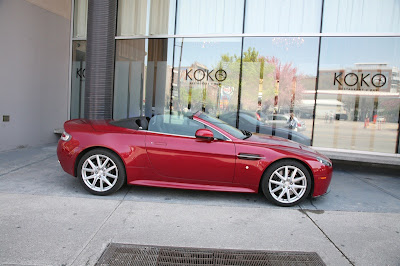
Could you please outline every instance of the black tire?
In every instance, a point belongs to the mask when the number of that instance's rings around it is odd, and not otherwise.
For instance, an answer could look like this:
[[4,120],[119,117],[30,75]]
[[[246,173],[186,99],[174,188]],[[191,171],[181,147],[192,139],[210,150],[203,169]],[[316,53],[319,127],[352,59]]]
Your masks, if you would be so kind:
[[[126,177],[125,167],[119,156],[109,150],[97,148],[88,152],[80,159],[77,170],[77,176],[84,189],[93,194],[103,196],[111,194],[119,190],[124,185]],[[104,165],[103,168],[98,167],[98,157],[100,160],[100,165]],[[91,173],[90,177],[87,173]],[[91,165],[89,161],[93,162]]]
[[[266,198],[272,203],[279,206],[287,207],[296,205],[302,202],[310,193],[312,185],[312,176],[304,165],[294,160],[287,159],[276,162],[269,166],[263,175],[261,183],[262,190]],[[286,169],[288,169],[286,175],[285,173]],[[293,173],[296,175],[292,178]]]

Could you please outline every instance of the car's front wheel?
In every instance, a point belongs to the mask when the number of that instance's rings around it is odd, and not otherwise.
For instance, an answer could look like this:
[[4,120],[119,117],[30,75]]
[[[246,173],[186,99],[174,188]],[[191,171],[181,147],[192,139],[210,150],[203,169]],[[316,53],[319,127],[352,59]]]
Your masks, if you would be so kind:
[[85,154],[81,159],[78,165],[78,177],[80,182],[86,190],[95,195],[108,195],[115,192],[121,188],[125,181],[125,168],[120,158],[110,151],[103,149],[94,149]]
[[292,206],[298,204],[307,197],[311,190],[311,186],[312,184],[311,175],[304,165],[294,160],[282,160],[271,165],[264,174],[261,184],[263,193],[269,201],[279,206]]

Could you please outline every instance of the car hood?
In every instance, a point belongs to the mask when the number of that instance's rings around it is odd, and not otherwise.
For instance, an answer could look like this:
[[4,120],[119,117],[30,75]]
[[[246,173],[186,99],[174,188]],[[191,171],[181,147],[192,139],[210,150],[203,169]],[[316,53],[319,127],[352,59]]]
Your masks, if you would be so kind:
[[264,144],[276,146],[283,146],[293,148],[300,148],[300,144],[290,140],[279,137],[263,134],[253,133],[251,137],[245,139],[246,142],[250,144]]
[[[287,129],[288,128],[274,127],[263,124],[262,123],[259,127],[259,132],[257,133],[265,134],[271,136],[275,136],[281,138],[288,139],[291,135],[290,139],[299,143],[306,145],[310,145],[311,139],[304,135],[293,130]],[[246,130],[253,132],[254,130],[253,128],[249,128]],[[242,128],[245,129],[247,128]]]
[[311,156],[317,156],[322,157],[329,160],[330,159],[308,146],[286,139],[274,136],[267,135],[254,133],[253,132],[252,136],[244,140],[244,144],[251,145],[261,146],[269,148],[277,149],[282,150],[287,150],[296,153],[307,154]]

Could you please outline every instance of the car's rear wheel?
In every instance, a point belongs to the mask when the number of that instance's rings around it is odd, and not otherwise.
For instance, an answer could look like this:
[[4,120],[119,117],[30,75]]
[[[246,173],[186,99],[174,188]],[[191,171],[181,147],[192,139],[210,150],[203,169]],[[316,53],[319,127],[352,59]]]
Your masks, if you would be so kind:
[[121,188],[125,181],[125,168],[120,158],[112,152],[104,149],[94,149],[85,154],[81,159],[78,166],[78,177],[80,182],[86,190],[95,195],[108,195],[117,191]]
[[312,183],[311,175],[304,165],[294,160],[282,160],[271,165],[264,174],[261,184],[263,193],[269,201],[279,206],[292,206],[298,204],[306,198],[310,192]]

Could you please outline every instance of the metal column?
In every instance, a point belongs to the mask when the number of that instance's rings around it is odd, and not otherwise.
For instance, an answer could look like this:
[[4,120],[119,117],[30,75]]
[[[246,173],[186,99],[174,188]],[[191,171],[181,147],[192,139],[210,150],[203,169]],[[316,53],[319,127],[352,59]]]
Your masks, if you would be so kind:
[[114,70],[116,18],[117,0],[88,0],[87,38],[86,67],[85,102],[85,118],[92,119],[108,119],[112,118]]

